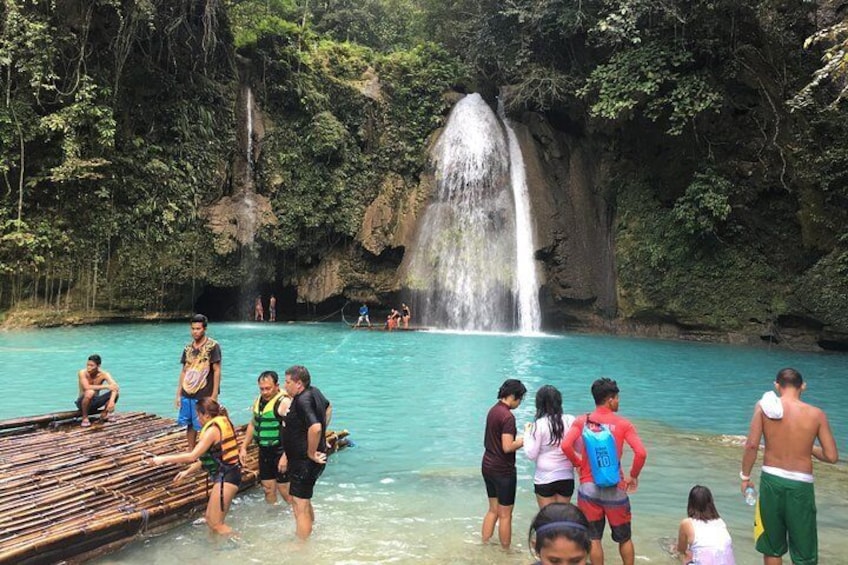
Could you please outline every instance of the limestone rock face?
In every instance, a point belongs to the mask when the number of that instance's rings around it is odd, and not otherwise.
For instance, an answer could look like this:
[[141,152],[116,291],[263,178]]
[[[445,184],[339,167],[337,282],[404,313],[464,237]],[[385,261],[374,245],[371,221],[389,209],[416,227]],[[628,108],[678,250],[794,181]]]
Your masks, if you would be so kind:
[[367,208],[363,217],[361,228],[357,238],[361,243],[362,247],[374,255],[379,256],[388,248],[405,248],[410,244],[415,227],[415,223],[431,190],[430,178],[425,175],[417,186],[409,187],[401,176],[391,173],[384,178],[378,195]]
[[343,292],[345,284],[341,273],[347,260],[343,251],[333,251],[322,259],[320,263],[313,269],[304,272],[298,276],[296,281],[298,300],[300,302],[320,303],[329,298],[340,296]]
[[556,130],[537,113],[527,113],[513,127],[519,140],[524,158],[536,232],[537,257],[546,265],[541,293],[543,316],[547,325],[555,327],[596,326],[616,314],[616,288],[614,250],[614,211],[600,187],[604,186],[607,172],[600,150],[585,139]]
[[241,192],[232,196],[225,196],[201,212],[202,216],[207,220],[209,229],[215,234],[215,249],[218,254],[225,255],[233,252],[240,246],[247,246],[253,243],[257,230],[263,226],[273,224],[277,221],[268,198],[262,195],[249,192]]

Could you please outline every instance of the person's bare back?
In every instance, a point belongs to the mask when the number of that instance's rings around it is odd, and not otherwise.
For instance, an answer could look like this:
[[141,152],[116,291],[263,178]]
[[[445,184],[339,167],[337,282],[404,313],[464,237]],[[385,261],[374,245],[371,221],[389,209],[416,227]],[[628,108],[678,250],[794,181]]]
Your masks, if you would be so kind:
[[826,419],[823,411],[798,399],[788,398],[785,393],[781,398],[783,409],[783,419],[773,420],[761,414],[765,444],[763,464],[769,466],[795,472],[812,473],[812,457],[815,441],[819,436]]

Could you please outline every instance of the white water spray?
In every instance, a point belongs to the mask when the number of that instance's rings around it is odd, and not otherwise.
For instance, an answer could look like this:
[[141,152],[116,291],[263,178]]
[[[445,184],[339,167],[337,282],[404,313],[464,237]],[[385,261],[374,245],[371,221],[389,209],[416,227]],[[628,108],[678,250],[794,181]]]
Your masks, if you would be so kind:
[[541,316],[538,295],[539,286],[536,267],[534,233],[530,207],[530,201],[523,156],[516,135],[504,113],[502,102],[499,101],[498,113],[506,128],[510,161],[511,184],[515,208],[516,291],[518,315],[518,330],[523,333],[539,332],[541,326]]
[[245,115],[246,127],[246,159],[248,176],[253,169],[253,97],[251,88],[247,86],[246,93],[246,111]]
[[[433,151],[437,188],[433,201],[423,213],[416,244],[410,250],[406,284],[413,294],[413,310],[423,325],[465,330],[502,331],[518,327],[523,332],[539,331],[540,324],[531,222],[523,162],[517,142],[508,138],[498,118],[479,94],[471,94],[462,99],[453,109],[447,124]],[[523,200],[519,209],[516,204],[512,186],[518,182],[519,186],[515,194]],[[522,235],[515,234],[518,216],[522,226]],[[524,257],[518,263],[519,249]]]

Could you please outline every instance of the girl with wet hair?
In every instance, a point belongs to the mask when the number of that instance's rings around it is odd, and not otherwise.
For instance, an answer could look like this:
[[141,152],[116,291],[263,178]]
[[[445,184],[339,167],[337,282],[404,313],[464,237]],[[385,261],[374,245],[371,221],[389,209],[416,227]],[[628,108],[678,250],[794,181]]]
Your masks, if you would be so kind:
[[196,444],[190,452],[178,454],[157,456],[153,457],[153,464],[158,465],[170,463],[191,463],[189,467],[177,474],[174,480],[179,482],[194,474],[202,468],[209,474],[212,486],[210,490],[205,516],[206,524],[212,532],[226,537],[233,533],[231,528],[224,523],[229,507],[241,484],[241,473],[235,429],[225,408],[207,396],[197,402],[196,410],[198,418],[203,426]]
[[529,546],[538,560],[534,565],[585,565],[589,556],[591,542],[588,531],[588,522],[583,513],[575,506],[569,503],[551,503],[542,508],[532,521],[528,537]]
[[526,425],[524,432],[524,451],[526,456],[537,464],[534,476],[534,489],[538,505],[540,509],[554,502],[569,503],[575,487],[573,464],[561,450],[560,445],[565,434],[575,420],[574,416],[562,413],[562,396],[559,390],[550,385],[545,385],[536,392],[536,408],[535,421]]
[[688,500],[687,513],[688,517],[680,522],[677,547],[681,562],[685,564],[706,565],[735,565],[731,538],[725,523],[720,517],[714,503],[712,493],[707,487],[696,485],[690,491]]

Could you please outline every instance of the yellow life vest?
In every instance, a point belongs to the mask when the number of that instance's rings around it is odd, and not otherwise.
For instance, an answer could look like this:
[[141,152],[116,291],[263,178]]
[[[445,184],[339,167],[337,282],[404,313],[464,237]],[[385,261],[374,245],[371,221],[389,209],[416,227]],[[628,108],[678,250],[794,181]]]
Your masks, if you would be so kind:
[[260,411],[260,406],[261,396],[257,397],[253,406],[253,422],[254,426],[253,437],[260,447],[270,447],[280,445],[280,437],[281,423],[277,416],[275,409],[278,402],[281,398],[289,396],[283,391],[280,391],[265,404],[263,409]]
[[206,423],[203,427],[200,434],[202,436],[210,426],[217,426],[221,434],[221,441],[213,444],[205,454],[201,455],[200,460],[203,468],[212,475],[216,474],[220,467],[237,465],[239,463],[238,452],[238,445],[235,432],[228,418],[224,416],[217,416]]

